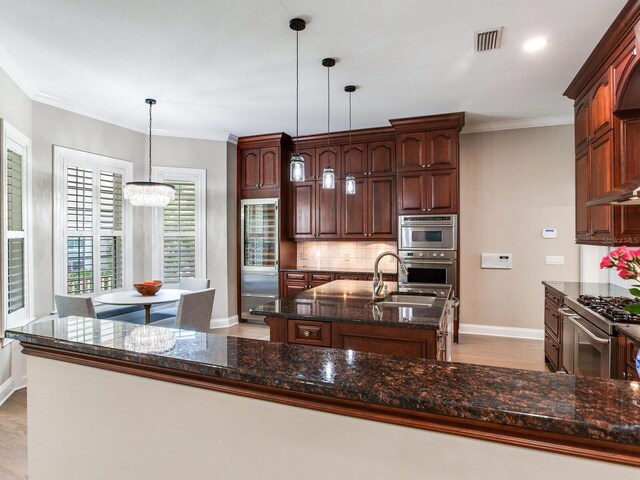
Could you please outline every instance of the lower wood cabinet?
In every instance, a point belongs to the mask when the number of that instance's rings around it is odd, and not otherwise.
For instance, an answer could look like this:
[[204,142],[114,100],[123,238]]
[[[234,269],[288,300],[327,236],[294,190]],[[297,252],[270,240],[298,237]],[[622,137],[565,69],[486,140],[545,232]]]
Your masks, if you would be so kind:
[[[296,295],[306,290],[320,286],[335,280],[373,281],[373,274],[369,273],[332,272],[288,271],[282,271],[280,277],[280,297],[284,298]],[[397,282],[397,274],[389,273],[383,273],[382,277],[384,281],[393,282]]]
[[270,327],[270,340],[274,342],[336,348],[389,355],[429,359],[436,359],[437,351],[437,331],[431,330],[397,327],[387,327],[368,325],[268,317],[264,320]]
[[545,362],[551,371],[557,371],[562,370],[562,321],[559,309],[564,305],[564,298],[547,287],[545,291],[544,320],[544,346]]
[[636,358],[640,349],[640,343],[622,333],[618,333],[618,339],[617,378],[630,381],[640,381],[640,377],[636,369]]

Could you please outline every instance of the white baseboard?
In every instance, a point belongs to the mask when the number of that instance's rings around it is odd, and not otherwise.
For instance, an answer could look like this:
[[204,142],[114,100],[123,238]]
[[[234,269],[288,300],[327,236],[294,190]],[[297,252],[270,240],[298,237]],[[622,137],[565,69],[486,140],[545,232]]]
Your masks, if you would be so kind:
[[238,323],[239,320],[237,315],[229,317],[212,319],[210,325],[210,329],[229,327]]
[[544,340],[544,329],[538,329],[496,326],[490,325],[467,324],[461,323],[459,331],[461,334],[484,335],[490,336],[507,337],[527,339]]
[[3,383],[0,387],[0,406],[14,393],[16,389],[15,387],[15,383],[13,378],[9,378],[8,380]]

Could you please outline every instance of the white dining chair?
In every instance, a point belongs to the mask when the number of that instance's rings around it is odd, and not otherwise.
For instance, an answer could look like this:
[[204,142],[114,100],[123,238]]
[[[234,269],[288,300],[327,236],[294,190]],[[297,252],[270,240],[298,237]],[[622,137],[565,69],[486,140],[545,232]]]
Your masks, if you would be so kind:
[[195,291],[204,290],[210,288],[210,280],[205,278],[182,278],[179,283],[179,289],[186,290]]
[[215,289],[207,289],[189,293],[183,293],[178,304],[177,314],[174,318],[170,318],[152,322],[151,325],[158,326],[203,332],[209,332],[215,294]]
[[55,295],[55,301],[58,317],[61,318],[72,316],[86,317],[91,318],[97,318],[96,311],[93,303],[92,298],[75,295]]

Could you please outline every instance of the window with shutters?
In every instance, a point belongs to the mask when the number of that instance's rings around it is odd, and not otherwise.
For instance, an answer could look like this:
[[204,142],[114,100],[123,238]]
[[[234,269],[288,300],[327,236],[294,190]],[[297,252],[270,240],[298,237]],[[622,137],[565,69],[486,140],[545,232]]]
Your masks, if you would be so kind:
[[153,180],[173,185],[176,190],[175,198],[163,209],[158,209],[154,225],[154,236],[158,241],[154,248],[153,276],[170,285],[178,285],[183,278],[206,278],[205,215],[206,170],[166,167],[153,167]]
[[130,263],[131,237],[126,231],[130,215],[129,206],[123,202],[123,186],[131,177],[132,166],[129,162],[61,147],[54,147],[56,208],[57,212],[55,226],[55,293],[60,294],[82,294],[92,296],[125,288],[132,284]]
[[32,282],[29,225],[29,209],[30,197],[29,174],[31,144],[29,139],[6,122],[0,121],[2,152],[0,171],[2,175],[2,183],[0,203],[2,213],[0,237],[2,238],[1,261],[3,278],[0,286],[2,300],[0,310],[2,333],[7,328],[21,325],[31,320],[32,312]]

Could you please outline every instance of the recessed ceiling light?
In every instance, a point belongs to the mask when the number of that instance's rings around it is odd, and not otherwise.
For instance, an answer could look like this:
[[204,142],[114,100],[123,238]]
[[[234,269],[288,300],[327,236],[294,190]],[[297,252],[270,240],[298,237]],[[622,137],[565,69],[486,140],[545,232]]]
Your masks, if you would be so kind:
[[530,39],[526,42],[523,46],[524,51],[529,52],[534,52],[538,51],[542,49],[546,46],[548,42],[546,38],[542,37],[538,37]]

